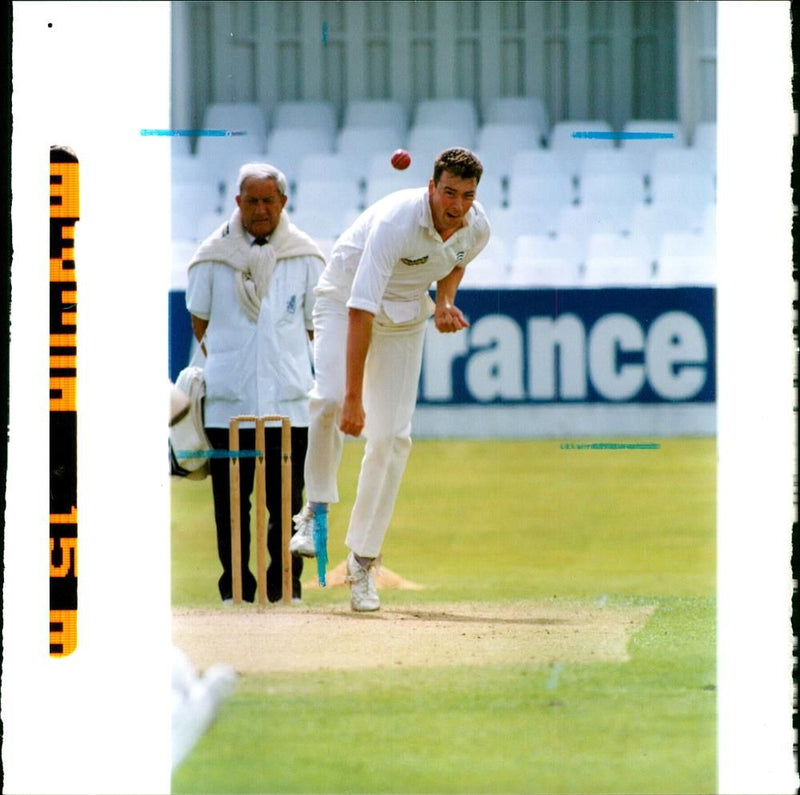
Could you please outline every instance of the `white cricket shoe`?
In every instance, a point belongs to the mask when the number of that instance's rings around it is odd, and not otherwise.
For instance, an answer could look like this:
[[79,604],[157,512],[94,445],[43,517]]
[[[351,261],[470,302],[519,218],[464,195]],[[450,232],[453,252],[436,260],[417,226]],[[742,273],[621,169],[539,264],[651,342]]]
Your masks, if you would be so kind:
[[351,609],[358,612],[366,612],[375,611],[380,608],[380,603],[374,580],[373,568],[378,560],[374,560],[365,566],[361,565],[356,558],[355,554],[351,551],[347,559],[347,573],[346,582],[350,583],[351,595]]
[[301,512],[293,517],[293,521],[295,526],[295,532],[289,543],[289,549],[292,554],[312,558],[316,556],[316,551],[313,533],[314,519],[314,514],[306,504]]

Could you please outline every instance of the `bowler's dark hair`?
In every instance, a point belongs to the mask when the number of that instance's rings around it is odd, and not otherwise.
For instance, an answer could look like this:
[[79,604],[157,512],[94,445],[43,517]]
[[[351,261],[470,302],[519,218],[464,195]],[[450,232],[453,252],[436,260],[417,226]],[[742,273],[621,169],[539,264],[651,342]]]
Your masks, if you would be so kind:
[[433,178],[434,184],[438,184],[440,178],[443,172],[446,171],[461,179],[475,179],[478,184],[483,172],[482,164],[475,154],[468,149],[456,147],[447,149],[441,152],[437,157],[434,164]]

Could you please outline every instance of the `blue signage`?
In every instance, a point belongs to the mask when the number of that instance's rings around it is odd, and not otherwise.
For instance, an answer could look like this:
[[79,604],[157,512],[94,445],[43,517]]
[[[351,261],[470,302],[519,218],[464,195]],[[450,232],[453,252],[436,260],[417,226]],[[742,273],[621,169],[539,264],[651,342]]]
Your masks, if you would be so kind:
[[[454,334],[439,334],[430,322],[427,332],[419,390],[419,405],[617,404],[621,403],[668,404],[682,403],[711,404],[716,400],[715,290],[709,287],[650,287],[636,288],[556,289],[459,289],[456,302],[470,321],[470,328]],[[170,293],[170,375],[173,380],[188,361],[192,334],[183,291]]]
[[471,323],[470,329],[454,334],[438,334],[432,324],[428,328],[419,395],[419,405],[635,403],[713,403],[716,398],[715,363],[715,293],[710,287],[646,288],[475,290],[459,290],[456,302]]

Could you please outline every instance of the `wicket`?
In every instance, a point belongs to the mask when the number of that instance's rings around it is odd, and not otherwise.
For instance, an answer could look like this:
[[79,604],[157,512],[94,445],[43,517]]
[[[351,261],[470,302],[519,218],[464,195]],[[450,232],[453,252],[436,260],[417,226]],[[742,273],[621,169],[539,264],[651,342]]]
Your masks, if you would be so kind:
[[264,445],[266,422],[281,422],[281,447],[282,524],[281,546],[282,602],[291,603],[292,591],[291,555],[289,551],[289,543],[291,535],[291,506],[292,484],[291,447],[291,423],[288,417],[280,415],[267,415],[259,416],[241,415],[231,418],[229,430],[229,448],[231,455],[229,460],[233,603],[242,604],[240,492],[239,426],[243,422],[254,422],[256,431],[256,452],[255,479],[257,593],[259,605],[265,606],[267,602],[266,575],[266,468],[264,450],[258,447]]

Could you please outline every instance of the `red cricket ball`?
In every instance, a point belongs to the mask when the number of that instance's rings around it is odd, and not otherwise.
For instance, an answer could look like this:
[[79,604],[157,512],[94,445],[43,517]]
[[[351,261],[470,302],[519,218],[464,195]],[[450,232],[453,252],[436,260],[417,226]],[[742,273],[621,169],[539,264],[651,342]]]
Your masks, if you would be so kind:
[[405,149],[398,149],[392,154],[391,163],[394,168],[398,170],[405,170],[411,163],[411,156]]

